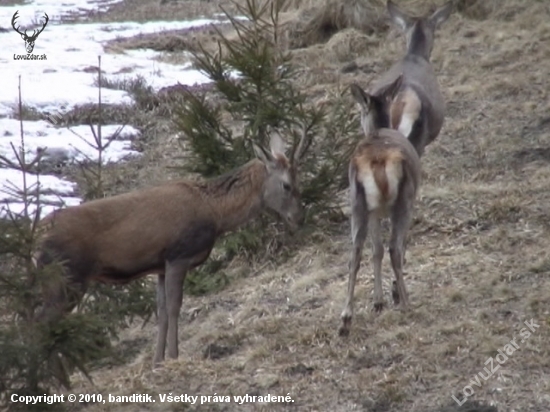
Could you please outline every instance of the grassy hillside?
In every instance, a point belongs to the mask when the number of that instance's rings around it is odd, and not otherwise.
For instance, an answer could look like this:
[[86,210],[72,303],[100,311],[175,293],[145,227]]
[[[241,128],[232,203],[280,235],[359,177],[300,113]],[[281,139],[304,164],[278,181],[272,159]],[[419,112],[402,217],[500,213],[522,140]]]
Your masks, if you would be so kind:
[[[180,319],[179,361],[168,361],[163,369],[151,371],[151,360],[157,333],[155,323],[125,331],[117,349],[125,361],[92,370],[95,387],[82,376],[75,376],[73,393],[98,393],[118,395],[145,393],[155,396],[156,403],[111,403],[74,406],[74,411],[321,411],[432,412],[454,404],[451,394],[462,400],[462,390],[486,366],[484,362],[516,337],[519,347],[491,378],[474,387],[473,399],[497,405],[499,411],[550,411],[550,144],[550,108],[547,81],[550,65],[550,5],[537,0],[460,0],[456,11],[437,33],[432,59],[447,103],[447,118],[440,137],[427,149],[423,159],[424,176],[407,253],[406,280],[412,306],[405,314],[390,307],[378,316],[372,310],[372,272],[367,246],[356,290],[356,315],[350,336],[343,340],[337,333],[347,285],[347,264],[350,254],[349,223],[313,237],[285,265],[244,266],[235,260],[229,271],[230,284],[222,291],[202,297],[185,296]],[[404,52],[404,37],[389,24],[382,1],[346,2],[347,12],[324,1],[291,1],[285,15],[289,29],[303,33],[300,42],[290,35],[294,61],[300,68],[296,83],[320,104],[330,104],[326,97],[354,81],[366,86]],[[153,183],[170,177],[181,156],[169,116],[143,113],[139,108],[128,114],[144,132],[143,158],[114,169],[109,182],[112,193]],[[231,7],[227,0],[189,1],[128,0],[96,19],[107,21],[192,18],[217,13],[219,4]],[[213,32],[197,31],[136,38],[111,44],[111,52],[134,47],[152,47],[166,51],[166,60],[179,61],[181,52],[198,40],[211,41]],[[157,394],[198,395],[292,395],[293,404],[228,403],[196,405],[160,402]],[[398,2],[417,15],[429,10],[433,2],[415,0]],[[531,318],[541,327],[520,344],[520,331]],[[384,289],[388,302],[392,276],[387,253],[384,262]]]

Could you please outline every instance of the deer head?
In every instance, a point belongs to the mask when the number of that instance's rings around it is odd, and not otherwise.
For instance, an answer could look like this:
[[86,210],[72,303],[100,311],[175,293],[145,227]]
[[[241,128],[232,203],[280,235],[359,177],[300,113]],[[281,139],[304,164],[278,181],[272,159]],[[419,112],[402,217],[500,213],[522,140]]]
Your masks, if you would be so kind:
[[44,13],[44,22],[42,27],[39,31],[33,30],[33,35],[27,35],[27,29],[23,32],[19,31],[19,26],[17,27],[15,26],[16,20],[19,16],[18,15],[18,11],[16,11],[12,19],[12,26],[17,33],[19,33],[25,42],[26,50],[28,54],[32,53],[34,48],[35,42],[39,34],[43,31],[47,24],[49,20],[48,14]]
[[351,84],[350,91],[360,110],[361,116],[361,125],[365,135],[368,136],[373,132],[383,127],[389,128],[389,123],[388,112],[392,101],[398,93],[403,81],[403,74],[401,73],[394,81],[379,91],[376,95],[372,95],[366,92],[356,83]]
[[407,14],[399,8],[390,0],[387,1],[387,9],[392,20],[406,35],[407,41],[407,48],[409,53],[420,55],[429,60],[433,49],[434,39],[436,29],[448,19],[453,9],[453,2],[451,1],[440,7],[430,15],[425,15],[421,17],[413,17]]
[[268,176],[264,185],[264,189],[262,199],[266,207],[280,215],[286,222],[292,230],[296,230],[299,225],[304,221],[304,213],[298,183],[296,170],[299,153],[303,152],[305,138],[306,134],[304,134],[292,159],[292,164],[285,154],[285,145],[281,137],[277,133],[272,133],[270,140],[270,149],[269,151],[260,146],[253,145],[254,150],[258,158],[263,161],[266,166],[268,172]]

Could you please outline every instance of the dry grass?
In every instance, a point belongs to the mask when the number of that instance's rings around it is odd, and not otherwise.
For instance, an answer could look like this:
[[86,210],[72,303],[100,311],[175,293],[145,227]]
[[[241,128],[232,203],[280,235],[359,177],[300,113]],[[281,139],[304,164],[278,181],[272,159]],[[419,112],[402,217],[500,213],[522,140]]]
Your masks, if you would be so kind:
[[105,22],[130,21],[145,22],[163,20],[161,21],[184,20],[209,17],[207,18],[212,18],[214,14],[221,13],[220,5],[226,8],[230,11],[234,10],[231,0],[220,0],[215,2],[200,0],[176,0],[172,1],[152,0],[126,0],[112,6],[107,13],[102,13],[90,12],[87,17],[87,21]]
[[[182,310],[180,336],[180,360],[167,362],[162,370],[150,371],[156,333],[155,325],[124,331],[125,346],[134,341],[139,354],[126,364],[93,371],[94,387],[81,376],[75,376],[73,392],[113,394],[149,393],[157,398],[156,404],[90,404],[85,411],[354,411],[443,411],[479,371],[483,371],[485,360],[519,334],[525,320],[534,319],[541,327],[480,387],[474,386],[476,400],[497,405],[499,411],[548,411],[550,407],[550,252],[548,247],[550,228],[550,107],[546,81],[550,69],[548,4],[533,0],[459,1],[460,10],[438,32],[432,58],[448,106],[444,130],[423,156],[424,180],[409,243],[406,280],[413,305],[405,314],[390,307],[378,316],[371,311],[372,278],[369,252],[366,248],[356,292],[357,310],[349,339],[336,336],[347,283],[347,262],[350,254],[349,225],[345,223],[338,234],[319,235],[282,267],[269,267],[250,277],[242,277],[243,268],[234,264],[234,280],[226,290],[207,297],[186,297]],[[297,82],[320,102],[354,80],[365,86],[403,53],[403,40],[395,30],[366,33],[359,28],[347,26],[324,42],[292,52],[301,70]],[[143,142],[144,158],[118,168],[118,178],[129,188],[166,178],[166,166],[176,164],[178,149],[167,122],[164,129],[153,128]],[[157,394],[208,395],[281,395],[292,394],[292,404],[209,404],[201,406],[159,402]],[[413,0],[405,8],[421,13],[432,6]],[[388,300],[392,273],[386,258],[384,286]],[[343,62],[355,61],[357,70],[341,74]],[[294,6],[307,7],[309,3],[296,1]],[[182,1],[180,15],[187,12]],[[215,1],[204,6],[214,9]],[[246,268],[252,274],[259,268]]]
[[387,29],[386,23],[381,0],[350,0],[346,1],[332,0],[325,0],[321,2],[311,2],[307,4],[302,2],[294,20],[289,25],[290,48],[301,48],[325,42],[338,32],[345,29],[352,28],[359,30],[367,34],[381,33]]

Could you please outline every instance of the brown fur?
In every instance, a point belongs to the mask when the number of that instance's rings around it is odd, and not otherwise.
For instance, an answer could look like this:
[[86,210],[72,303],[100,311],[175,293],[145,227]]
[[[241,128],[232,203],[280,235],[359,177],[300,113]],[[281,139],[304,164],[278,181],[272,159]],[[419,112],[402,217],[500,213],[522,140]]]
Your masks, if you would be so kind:
[[[181,232],[187,227],[198,221],[211,223],[219,234],[233,229],[255,212],[259,206],[259,193],[266,174],[265,167],[261,161],[255,159],[236,172],[204,183],[199,183],[183,180],[169,182],[165,184],[111,197],[91,201],[78,206],[57,211],[43,219],[40,225],[52,228],[44,236],[43,243],[48,241],[66,245],[69,250],[79,253],[86,251],[97,261],[90,278],[107,278],[118,283],[125,279],[116,279],[117,275],[107,275],[101,271],[106,267],[116,267],[124,272],[133,272],[143,277],[150,271],[155,272],[164,268],[163,249],[168,245],[174,243]],[[143,271],[134,266],[138,262]],[[152,226],[143,222],[156,222]],[[182,213],[182,205],[185,205],[185,213]],[[136,278],[132,276],[128,281]]]
[[[60,260],[65,264],[69,284],[78,288],[67,296],[62,285],[48,285],[45,289],[45,305],[38,319],[52,319],[72,309],[85,292],[88,284],[93,281],[115,284],[124,284],[150,274],[158,274],[157,291],[157,304],[159,316],[159,331],[154,364],[163,361],[168,336],[168,356],[177,359],[177,320],[181,306],[183,282],[187,272],[203,263],[209,256],[217,238],[224,233],[235,229],[255,217],[265,206],[279,213],[293,229],[303,222],[303,211],[294,176],[294,168],[282,152],[284,145],[280,137],[271,137],[271,152],[255,147],[255,152],[260,159],[252,160],[241,167],[216,178],[203,182],[180,180],[82,204],[53,212],[40,222],[39,250],[35,255],[37,265],[41,266]],[[290,185],[292,190],[284,189],[283,183]]]
[[288,168],[290,167],[289,160],[284,156],[276,156],[276,159],[279,163],[282,168]]
[[390,109],[390,123],[395,126],[391,128],[397,129],[400,125],[403,118],[406,114],[414,123],[420,118],[422,106],[422,103],[417,93],[412,88],[408,88],[399,93],[399,94],[392,103]]
[[379,144],[384,142],[384,137],[377,136],[374,141],[367,141],[363,142],[358,146],[352,159],[353,164],[360,170],[367,168],[371,168],[376,183],[384,200],[387,200],[389,196],[389,185],[386,170],[386,165],[395,163],[399,163],[404,160],[404,156],[400,148],[395,146],[388,147],[387,144]]
[[385,168],[386,162],[385,164],[385,159],[378,159],[371,162],[371,166],[373,171],[375,181],[381,192],[382,197],[385,201],[388,197],[389,193],[389,187],[386,173]]
[[402,116],[405,105],[405,103],[402,99],[396,98],[396,100],[391,104],[390,109],[390,127],[393,129],[397,129],[401,121]]

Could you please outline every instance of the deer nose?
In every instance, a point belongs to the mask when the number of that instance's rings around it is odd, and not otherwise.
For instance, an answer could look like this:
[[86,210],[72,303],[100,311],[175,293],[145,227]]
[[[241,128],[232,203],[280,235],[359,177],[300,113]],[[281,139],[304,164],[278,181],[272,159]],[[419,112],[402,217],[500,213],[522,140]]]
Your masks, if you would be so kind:
[[295,231],[301,226],[302,226],[305,220],[305,214],[302,208],[300,210],[294,213],[289,213],[287,217],[287,220],[293,231]]

